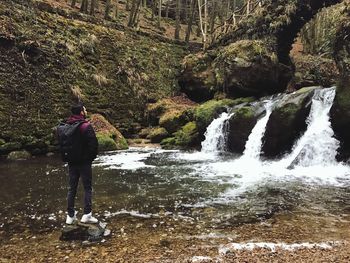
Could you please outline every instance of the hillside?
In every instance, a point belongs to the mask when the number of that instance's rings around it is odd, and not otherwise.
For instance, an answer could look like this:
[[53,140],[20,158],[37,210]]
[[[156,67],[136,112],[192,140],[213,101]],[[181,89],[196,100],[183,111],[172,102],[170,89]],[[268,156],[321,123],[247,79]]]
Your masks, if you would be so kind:
[[[144,113],[145,105],[160,98],[175,94],[178,90],[176,78],[182,58],[187,54],[186,48],[167,38],[125,28],[121,25],[77,13],[72,13],[67,9],[60,9],[43,2],[30,2],[20,4],[12,1],[0,1],[0,96],[1,100],[0,115],[0,137],[2,154],[20,148],[26,148],[35,154],[48,151],[53,141],[51,129],[63,118],[69,114],[69,106],[74,98],[73,94],[80,94],[90,112],[102,114],[125,135],[129,136],[138,131],[145,118]],[[72,14],[77,14],[74,19]]]

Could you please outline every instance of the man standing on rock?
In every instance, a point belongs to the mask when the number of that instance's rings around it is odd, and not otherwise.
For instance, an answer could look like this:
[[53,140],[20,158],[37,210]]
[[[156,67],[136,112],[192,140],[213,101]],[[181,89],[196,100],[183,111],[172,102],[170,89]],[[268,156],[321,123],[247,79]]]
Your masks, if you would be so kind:
[[67,209],[68,214],[66,220],[66,224],[73,224],[77,219],[76,215],[77,213],[74,208],[75,199],[79,178],[81,177],[84,188],[84,214],[81,219],[81,223],[96,223],[99,221],[94,217],[92,215],[92,162],[96,157],[98,149],[98,142],[92,125],[86,120],[87,112],[83,104],[78,104],[71,107],[72,114],[65,123],[61,123],[58,127],[58,135],[62,157],[63,161],[68,162],[69,174],[69,187],[67,199],[68,204]]

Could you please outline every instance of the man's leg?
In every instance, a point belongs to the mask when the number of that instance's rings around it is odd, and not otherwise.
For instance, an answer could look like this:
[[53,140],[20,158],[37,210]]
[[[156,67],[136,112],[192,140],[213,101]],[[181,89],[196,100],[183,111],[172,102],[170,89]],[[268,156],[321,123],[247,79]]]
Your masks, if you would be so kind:
[[82,181],[84,188],[84,214],[89,214],[92,210],[92,170],[91,163],[89,164],[84,164],[79,167],[81,167],[80,169]]
[[67,197],[67,201],[68,205],[67,208],[68,214],[70,217],[74,217],[75,213],[75,211],[74,206],[76,193],[80,175],[78,167],[75,165],[69,165],[69,188]]

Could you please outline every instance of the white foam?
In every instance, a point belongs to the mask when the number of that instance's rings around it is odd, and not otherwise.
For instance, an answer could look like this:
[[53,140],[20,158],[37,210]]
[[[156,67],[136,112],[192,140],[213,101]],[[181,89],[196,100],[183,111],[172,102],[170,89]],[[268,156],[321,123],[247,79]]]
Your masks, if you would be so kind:
[[112,212],[106,211],[104,213],[104,217],[107,218],[113,217],[119,215],[129,215],[134,217],[143,218],[158,218],[159,216],[159,214],[153,214],[149,213],[145,214],[141,213],[138,211],[133,210],[129,211],[124,209],[121,210],[116,212]]
[[142,168],[151,167],[156,167],[154,166],[145,164],[145,161],[153,154],[160,154],[166,152],[175,152],[173,151],[164,150],[157,148],[151,148],[143,149],[142,152],[139,152],[140,149],[136,148],[131,148],[124,151],[119,151],[99,156],[94,163],[93,166],[100,166],[104,167],[104,169],[108,170],[113,169],[134,170]]
[[319,248],[322,249],[331,249],[335,246],[339,245],[341,243],[337,241],[328,241],[330,242],[314,243],[305,242],[303,243],[294,243],[290,244],[284,243],[271,243],[267,242],[247,243],[232,243],[225,245],[221,245],[219,248],[219,253],[220,255],[224,255],[233,250],[251,250],[259,248],[263,248],[268,249],[272,251],[276,251],[276,249],[288,250],[305,249]]

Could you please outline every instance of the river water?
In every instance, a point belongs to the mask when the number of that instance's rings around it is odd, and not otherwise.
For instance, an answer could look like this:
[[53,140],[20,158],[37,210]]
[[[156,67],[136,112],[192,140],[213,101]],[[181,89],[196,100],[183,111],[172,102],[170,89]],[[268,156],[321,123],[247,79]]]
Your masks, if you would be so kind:
[[[159,149],[146,149],[132,148],[126,151],[112,152],[100,156],[93,165],[94,183],[94,211],[100,219],[105,220],[124,214],[132,217],[155,218],[161,214],[170,217],[186,217],[198,219],[209,228],[223,228],[248,223],[261,222],[278,214],[300,214],[339,218],[346,217],[350,212],[350,183],[346,165],[336,172],[336,168],[324,169],[317,174],[309,175],[307,170],[288,173],[285,169],[285,174],[273,173],[273,170],[261,167],[240,167],[240,157],[228,154],[212,155],[199,152],[184,152],[166,151]],[[65,215],[67,184],[66,168],[57,157],[43,157],[21,162],[11,162],[5,161],[0,163],[0,219],[0,229],[8,234],[24,231],[47,231],[62,226]],[[77,207],[82,213],[82,192],[80,191],[77,200]]]

